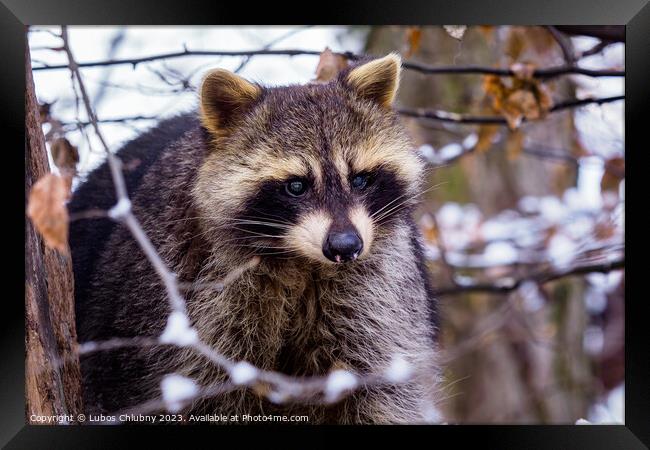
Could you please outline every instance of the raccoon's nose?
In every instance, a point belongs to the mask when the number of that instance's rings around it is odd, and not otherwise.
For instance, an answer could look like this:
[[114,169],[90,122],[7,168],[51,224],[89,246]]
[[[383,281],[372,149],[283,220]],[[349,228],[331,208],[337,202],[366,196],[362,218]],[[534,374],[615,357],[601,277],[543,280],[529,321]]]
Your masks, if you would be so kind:
[[323,246],[323,254],[329,259],[335,262],[341,262],[355,260],[359,255],[363,248],[363,243],[356,231],[347,231],[343,232],[330,232]]

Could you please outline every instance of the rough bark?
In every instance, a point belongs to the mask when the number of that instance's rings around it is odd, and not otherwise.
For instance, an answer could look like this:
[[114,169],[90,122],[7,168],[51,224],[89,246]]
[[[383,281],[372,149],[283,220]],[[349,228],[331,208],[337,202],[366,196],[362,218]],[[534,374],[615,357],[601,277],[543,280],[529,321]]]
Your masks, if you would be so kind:
[[[25,229],[25,283],[26,379],[25,394],[27,423],[36,423],[29,418],[33,415],[72,415],[74,422],[78,413],[82,411],[81,389],[79,361],[75,351],[77,344],[74,311],[74,292],[72,266],[69,250],[65,255],[46,247],[41,237],[36,231],[30,220],[26,218]],[[26,108],[25,191],[26,199],[33,184],[50,171],[34,88],[30,59],[29,48],[26,48]]]

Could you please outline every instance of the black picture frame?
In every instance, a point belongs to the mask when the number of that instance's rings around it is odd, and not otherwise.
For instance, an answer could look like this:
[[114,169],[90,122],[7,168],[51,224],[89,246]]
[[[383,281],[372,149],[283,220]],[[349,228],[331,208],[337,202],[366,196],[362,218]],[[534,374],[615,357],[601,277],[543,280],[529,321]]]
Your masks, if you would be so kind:
[[[271,21],[284,24],[507,24],[626,25],[625,143],[640,143],[650,97],[650,7],[647,0],[536,0],[357,1],[353,4],[338,1],[285,5],[271,1],[265,8],[246,2],[225,2],[154,0],[141,1],[61,0],[0,0],[0,32],[3,58],[0,73],[0,124],[6,128],[3,179],[7,184],[3,191],[6,230],[3,234],[3,250],[14,252],[5,256],[5,291],[2,297],[4,325],[0,330],[1,353],[0,394],[2,413],[0,424],[0,442],[8,448],[129,448],[138,434],[144,434],[150,448],[156,438],[169,445],[187,447],[190,438],[201,435],[217,445],[226,434],[236,433],[243,443],[251,438],[262,438],[268,447],[274,439],[285,444],[295,441],[303,448],[310,448],[312,443],[339,442],[346,436],[332,437],[332,430],[346,435],[353,431],[361,432],[364,439],[372,432],[383,440],[387,433],[397,434],[403,445],[458,446],[473,442],[473,447],[507,449],[642,449],[650,445],[650,361],[647,349],[647,320],[642,312],[644,284],[633,270],[641,261],[643,250],[635,243],[626,249],[626,324],[625,425],[563,426],[469,426],[385,427],[304,427],[258,426],[255,430],[245,427],[219,427],[75,426],[71,427],[26,425],[24,398],[24,302],[24,286],[17,261],[24,254],[16,237],[25,231],[25,200],[20,199],[19,189],[22,170],[14,169],[22,158],[18,150],[25,145],[24,121],[25,89],[24,62],[26,24],[47,25],[216,25],[241,23],[252,24]],[[640,157],[646,146],[634,146],[626,156],[626,191],[634,197],[643,191]]]

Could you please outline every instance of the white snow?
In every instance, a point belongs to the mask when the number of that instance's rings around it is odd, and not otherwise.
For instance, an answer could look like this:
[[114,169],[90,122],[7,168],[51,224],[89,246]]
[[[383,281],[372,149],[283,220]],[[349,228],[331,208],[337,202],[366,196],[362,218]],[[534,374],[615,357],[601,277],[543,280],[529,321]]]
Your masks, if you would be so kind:
[[438,150],[438,154],[441,160],[446,161],[455,158],[463,152],[463,146],[457,143],[451,143],[444,146]]
[[469,229],[473,229],[478,227],[483,217],[481,212],[479,208],[474,204],[470,203],[463,206],[463,224],[465,228]]
[[540,198],[539,207],[541,216],[551,223],[557,223],[565,217],[567,211],[561,201],[557,197],[553,196],[545,196]]
[[588,415],[588,419],[591,423],[602,424],[625,424],[625,418],[624,403],[625,391],[624,385],[623,383],[609,392],[605,398],[590,408]]
[[442,228],[453,228],[459,226],[463,217],[463,210],[461,206],[457,203],[451,202],[446,202],[439,210],[437,216],[438,220]]
[[288,399],[288,397],[286,394],[274,391],[271,391],[266,397],[268,400],[275,404],[281,404],[285,403]]
[[182,346],[188,346],[198,342],[198,334],[196,330],[191,327],[189,319],[183,312],[178,311],[174,311],[169,315],[166,327],[159,339],[163,343],[167,343]]
[[607,293],[611,292],[617,288],[621,281],[623,277],[623,270],[616,270],[605,274],[603,273],[596,273],[596,272],[588,274],[586,276],[587,281],[594,287]]
[[527,281],[522,283],[518,290],[522,298],[522,305],[527,312],[536,312],[540,310],[544,305],[544,300],[540,293],[539,289],[538,284],[532,281]]
[[575,259],[577,247],[574,241],[565,235],[563,234],[554,234],[550,240],[547,251],[550,260],[553,265],[558,268],[566,268]]
[[237,385],[248,385],[256,379],[258,375],[258,369],[254,366],[247,362],[242,361],[235,364],[229,371],[230,377],[233,383]]
[[346,391],[351,390],[357,387],[358,383],[357,377],[353,374],[345,370],[339,370],[334,371],[328,376],[324,392],[326,401],[331,402],[336,401],[340,396],[340,395]]
[[425,144],[421,146],[420,146],[418,150],[421,155],[428,161],[434,164],[437,164],[441,162],[436,153],[435,149],[429,144]]
[[475,281],[473,277],[463,275],[455,274],[454,275],[454,281],[457,285],[464,286],[470,286],[475,284]]
[[90,342],[86,342],[79,345],[78,351],[80,354],[87,353],[95,351],[98,347],[97,343],[93,341],[88,341]]
[[402,383],[409,380],[413,373],[411,364],[402,356],[395,356],[386,370],[384,375],[387,380],[393,383]]
[[584,333],[583,338],[583,348],[587,354],[594,355],[598,355],[602,352],[604,345],[604,333],[601,327],[596,325],[592,325],[587,327]]
[[120,198],[116,204],[108,211],[108,216],[114,220],[118,220],[124,218],[131,210],[131,203],[129,199],[125,198]]
[[522,212],[531,214],[538,212],[540,206],[540,202],[539,198],[532,196],[527,195],[520,198],[518,202],[518,207]]
[[162,397],[168,411],[172,413],[178,412],[184,407],[188,400],[192,399],[199,391],[198,387],[192,379],[175,374],[168,374],[162,379],[161,383]]
[[476,145],[478,141],[478,137],[477,133],[471,133],[463,139],[462,144],[463,148],[467,150],[471,149]]
[[496,242],[492,242],[487,245],[483,254],[483,259],[486,265],[506,265],[515,263],[518,258],[518,251],[513,245],[508,242],[502,241],[498,241]]
[[597,315],[603,312],[607,305],[607,298],[605,292],[601,289],[593,286],[589,286],[586,290],[584,298],[585,306],[588,312],[593,315]]
[[581,200],[586,208],[597,209],[602,206],[601,190],[600,183],[605,170],[602,159],[595,157],[584,157],[579,160],[577,187]]

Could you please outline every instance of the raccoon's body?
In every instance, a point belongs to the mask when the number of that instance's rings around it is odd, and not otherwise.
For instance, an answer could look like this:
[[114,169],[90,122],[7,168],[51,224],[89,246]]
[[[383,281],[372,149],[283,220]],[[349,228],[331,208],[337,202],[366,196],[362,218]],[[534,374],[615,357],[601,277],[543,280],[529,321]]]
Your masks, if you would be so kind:
[[[399,79],[399,59],[390,56],[345,70],[331,83],[264,89],[223,70],[212,71],[203,81],[200,112],[169,119],[125,146],[118,154],[126,166],[136,167],[125,172],[134,212],[157,250],[181,282],[198,284],[184,292],[189,316],[202,341],[231,359],[247,361],[257,367],[296,376],[324,375],[341,366],[360,374],[381,372],[397,354],[414,366],[416,377],[406,384],[365,386],[334,404],[274,404],[246,388],[195,402],[187,411],[215,414],[307,414],[312,423],[387,423],[424,421],[435,398],[436,380],[434,309],[417,229],[411,216],[422,186],[423,166],[390,107]],[[102,220],[73,221],[70,237],[75,273],[78,333],[80,342],[118,337],[160,336],[170,311],[167,294],[156,273],[125,226]],[[135,346],[81,357],[86,407],[89,412],[115,412],[160,397],[160,378],[167,373],[180,373],[207,387],[228,380],[228,375],[188,348]],[[102,165],[74,195],[70,209],[110,208],[115,202],[109,170]],[[255,257],[259,262],[218,290],[213,287],[235,267],[245,265]]]

